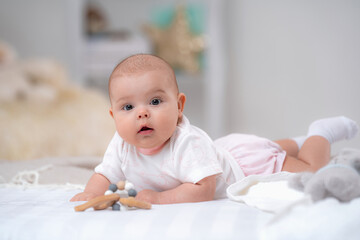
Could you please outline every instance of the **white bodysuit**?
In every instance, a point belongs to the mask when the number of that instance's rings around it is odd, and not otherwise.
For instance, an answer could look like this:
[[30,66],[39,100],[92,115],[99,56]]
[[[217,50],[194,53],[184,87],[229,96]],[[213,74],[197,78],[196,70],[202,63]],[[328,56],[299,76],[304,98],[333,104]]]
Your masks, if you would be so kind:
[[215,199],[226,197],[226,188],[231,184],[243,178],[244,174],[239,166],[230,153],[226,150],[219,146],[215,146],[213,142],[205,132],[198,128],[190,124],[187,118],[184,115],[182,121],[177,127],[173,135],[160,152],[153,155],[146,155],[139,152],[136,147],[127,143],[116,133],[112,139],[107,149],[102,162],[95,168],[95,172],[104,175],[112,184],[122,180],[127,180],[134,184],[136,190],[151,189],[157,191],[163,191],[172,189],[183,183],[196,183],[206,177],[213,175],[217,175],[217,183]]

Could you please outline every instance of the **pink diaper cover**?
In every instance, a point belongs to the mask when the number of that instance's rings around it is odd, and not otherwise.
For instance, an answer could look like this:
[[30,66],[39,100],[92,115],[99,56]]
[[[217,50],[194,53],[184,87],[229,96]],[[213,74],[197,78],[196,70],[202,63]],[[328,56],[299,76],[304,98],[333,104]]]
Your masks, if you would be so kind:
[[286,156],[286,152],[276,143],[267,139],[259,137],[254,135],[240,134],[231,134],[224,137],[218,139],[214,141],[215,145],[219,146],[229,151],[239,165],[242,170],[246,176],[251,175],[263,175],[275,173],[281,171]]

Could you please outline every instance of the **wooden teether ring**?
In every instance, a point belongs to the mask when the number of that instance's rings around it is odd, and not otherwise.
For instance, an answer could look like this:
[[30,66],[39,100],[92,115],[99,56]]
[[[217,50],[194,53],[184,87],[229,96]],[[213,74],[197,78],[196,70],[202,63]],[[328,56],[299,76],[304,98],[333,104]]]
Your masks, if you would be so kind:
[[117,194],[111,194],[109,195],[105,195],[96,197],[81,205],[74,207],[75,211],[84,211],[89,208],[93,207],[96,210],[101,210],[106,208],[112,205],[112,204],[120,199],[120,196]]
[[144,209],[151,209],[151,205],[150,203],[136,200],[134,197],[131,197],[127,198],[121,198],[119,201],[120,203],[129,207],[134,207]]

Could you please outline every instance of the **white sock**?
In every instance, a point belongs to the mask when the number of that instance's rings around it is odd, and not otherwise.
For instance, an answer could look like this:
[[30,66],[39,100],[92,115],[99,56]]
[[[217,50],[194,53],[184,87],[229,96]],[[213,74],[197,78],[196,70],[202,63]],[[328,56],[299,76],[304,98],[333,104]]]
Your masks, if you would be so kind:
[[331,144],[338,141],[345,139],[349,139],[353,138],[358,133],[359,127],[356,122],[350,119],[343,116],[338,116],[340,117],[336,117],[321,119],[314,122],[310,125],[307,137],[314,136],[321,136],[327,139]]
[[307,136],[300,136],[292,138],[291,139],[296,142],[296,143],[297,144],[299,151],[307,138]]

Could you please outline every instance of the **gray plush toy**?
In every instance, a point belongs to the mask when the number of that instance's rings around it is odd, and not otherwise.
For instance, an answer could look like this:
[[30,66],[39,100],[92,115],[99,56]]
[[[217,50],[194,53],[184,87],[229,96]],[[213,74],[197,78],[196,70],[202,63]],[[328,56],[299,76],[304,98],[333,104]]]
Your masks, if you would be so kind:
[[332,160],[330,164],[322,168],[315,173],[305,172],[295,174],[289,181],[289,186],[295,189],[303,191],[306,193],[311,195],[313,201],[316,202],[328,197],[333,197],[342,202],[347,202],[352,200],[352,199],[360,197],[360,150],[345,149]]

